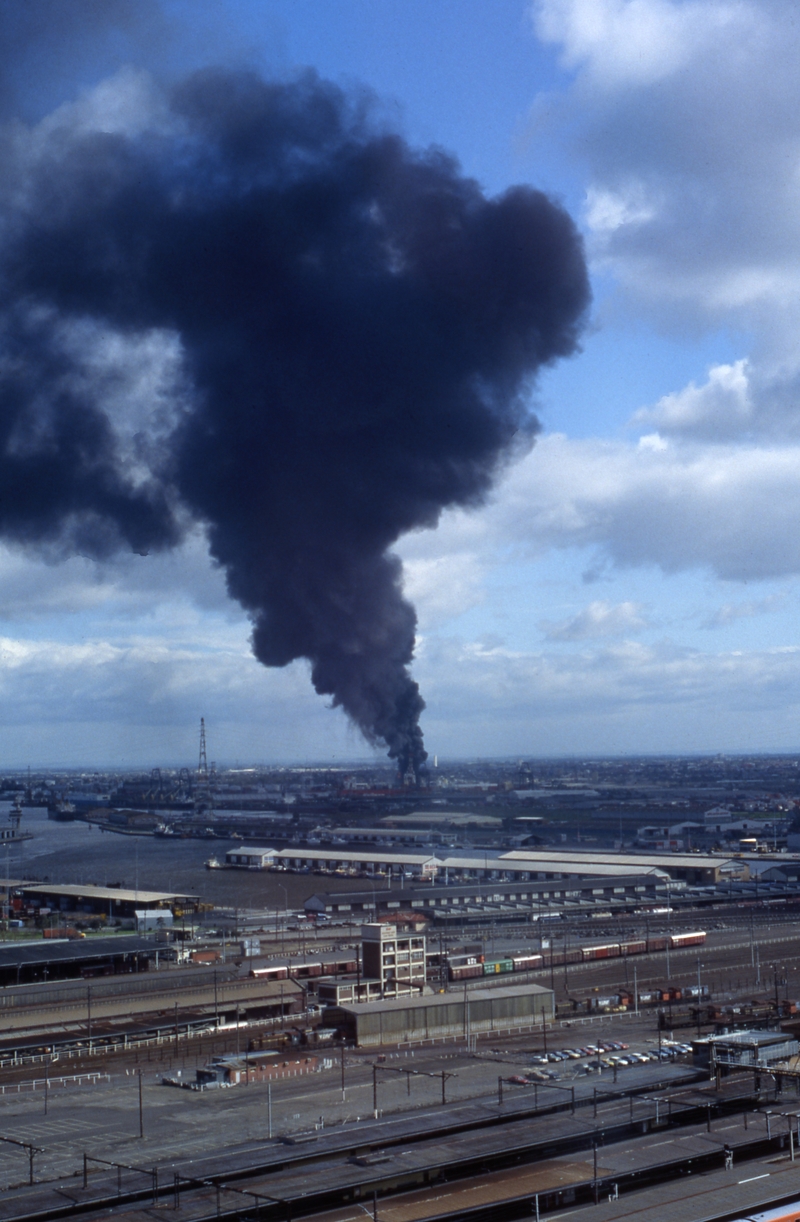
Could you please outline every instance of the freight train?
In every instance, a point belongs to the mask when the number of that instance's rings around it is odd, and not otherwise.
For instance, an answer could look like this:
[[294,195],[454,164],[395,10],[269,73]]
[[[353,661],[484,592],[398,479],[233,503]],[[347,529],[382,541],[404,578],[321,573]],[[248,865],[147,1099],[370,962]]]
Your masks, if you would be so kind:
[[256,966],[251,969],[250,976],[269,980],[294,979],[304,979],[325,976],[334,976],[350,974],[356,974],[358,965],[356,958],[345,958],[340,957],[310,961],[302,960]]
[[609,944],[544,950],[539,953],[529,953],[495,958],[476,953],[470,954],[452,955],[448,957],[448,975],[451,982],[496,974],[535,971],[558,966],[665,951],[703,945],[707,939],[705,930],[631,940]]

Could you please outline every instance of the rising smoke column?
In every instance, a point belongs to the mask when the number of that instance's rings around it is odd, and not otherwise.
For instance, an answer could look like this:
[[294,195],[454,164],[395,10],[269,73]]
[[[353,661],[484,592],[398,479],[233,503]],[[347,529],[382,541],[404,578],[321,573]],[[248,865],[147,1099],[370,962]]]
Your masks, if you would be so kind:
[[[29,517],[27,540],[65,534],[67,547],[171,546],[186,511],[206,525],[212,556],[224,567],[230,592],[253,619],[253,652],[268,667],[308,658],[315,689],[341,707],[372,743],[384,743],[402,771],[425,761],[419,718],[425,704],[410,673],[417,616],[402,594],[401,564],[389,549],[409,530],[434,526],[445,507],[480,505],[503,464],[538,428],[525,396],[539,367],[573,351],[589,297],[581,243],[567,214],[543,194],[523,186],[490,200],[441,150],[416,151],[370,118],[368,105],[309,74],[292,83],[272,84],[250,74],[208,71],[196,74],[152,105],[153,118],[110,133],[67,118],[46,131],[6,143],[5,236],[0,271],[8,344],[0,375],[0,482],[18,459],[20,421],[32,420],[28,449],[73,473],[40,489],[49,514]],[[56,364],[70,361],[58,336],[71,326],[89,326],[133,338],[157,330],[180,340],[186,387],[170,433],[132,476],[127,458],[113,450],[114,419],[104,420],[103,389],[63,370],[54,382],[35,362],[49,348]],[[76,456],[67,411],[81,409],[94,426]],[[84,403],[62,402],[58,387],[82,387]],[[10,529],[0,503],[0,531]]]

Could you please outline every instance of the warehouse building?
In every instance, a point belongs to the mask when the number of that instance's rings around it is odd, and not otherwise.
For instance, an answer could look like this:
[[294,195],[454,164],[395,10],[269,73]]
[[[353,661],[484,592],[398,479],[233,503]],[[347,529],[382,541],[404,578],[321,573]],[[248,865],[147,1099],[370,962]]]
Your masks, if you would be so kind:
[[695,1061],[703,1061],[705,1044],[712,1073],[717,1067],[768,1067],[797,1055],[800,1049],[797,1040],[783,1032],[773,1032],[757,1030],[736,1032],[710,1037],[705,1041],[696,1041],[693,1047]]
[[177,893],[81,884],[59,884],[32,882],[20,879],[0,879],[0,892],[9,892],[12,915],[31,915],[47,913],[82,916],[97,916],[135,920],[137,911],[153,909],[168,909],[176,914],[196,910],[200,897]]
[[466,996],[454,993],[330,1007],[324,1011],[324,1024],[340,1028],[347,1039],[362,1047],[409,1043],[448,1038],[468,1038],[482,1034],[531,1030],[554,1016],[554,993],[541,985],[527,985],[472,990]]
[[[438,923],[460,924],[471,921],[535,919],[566,910],[624,907],[648,901],[666,901],[668,889],[668,880],[659,873],[649,874],[572,878],[556,883],[545,880],[541,881],[436,885],[343,892],[320,892],[306,900],[304,906],[308,915],[332,918],[358,919],[363,916],[391,916],[395,914],[419,914]],[[683,883],[669,884],[673,898],[683,890]]]
[[165,947],[147,939],[132,937],[101,937],[68,941],[11,942],[0,945],[0,987],[36,982],[146,971],[159,955],[165,956]]
[[540,872],[563,868],[566,862],[573,870],[582,869],[584,873],[616,870],[648,872],[652,870],[664,871],[672,879],[695,885],[717,884],[733,879],[749,879],[749,866],[743,858],[694,853],[682,854],[669,852],[653,853],[610,853],[574,851],[567,854],[543,850],[521,849],[502,854],[500,860],[508,866],[529,870],[532,876],[544,877]]
[[251,869],[267,869],[271,867],[277,851],[273,848],[247,845],[237,847],[228,851],[225,860],[228,866]]
[[[677,882],[704,885],[749,878],[749,868],[745,859],[698,854],[570,852],[532,849],[514,850],[499,854],[483,853],[476,856],[439,850],[437,854],[394,851],[367,847],[360,849],[338,848],[287,848],[271,852],[267,849],[254,850],[264,855],[265,867],[298,871],[317,871],[347,875],[364,875],[385,878],[436,880],[448,884],[478,880],[505,882],[516,882],[583,877],[629,877],[653,874]],[[244,864],[253,869],[253,862],[234,862],[233,857],[248,854],[247,846],[240,846],[227,855],[228,865]]]

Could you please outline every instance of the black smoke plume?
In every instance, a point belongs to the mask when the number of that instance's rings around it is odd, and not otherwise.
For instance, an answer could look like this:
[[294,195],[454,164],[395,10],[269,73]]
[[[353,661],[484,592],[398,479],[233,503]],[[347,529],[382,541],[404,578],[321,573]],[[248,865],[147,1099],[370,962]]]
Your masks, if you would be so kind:
[[[252,617],[254,654],[268,667],[308,658],[315,689],[341,707],[371,742],[385,744],[403,772],[425,761],[419,719],[424,703],[411,674],[416,614],[402,594],[401,565],[389,549],[405,532],[435,525],[444,507],[480,505],[504,461],[538,427],[525,399],[539,367],[573,351],[589,297],[581,243],[567,214],[545,195],[523,186],[490,200],[441,150],[416,151],[371,118],[369,105],[310,74],[291,84],[273,84],[249,74],[205,70],[161,98],[150,120],[111,132],[67,117],[40,132],[6,134],[0,274],[4,323],[0,394],[0,529],[8,538],[102,555],[120,546],[140,551],[173,545],[187,513],[206,525],[212,554],[226,571],[229,590]],[[142,441],[136,460],[120,444],[111,400],[77,368],[64,336],[77,327],[134,339],[155,330],[179,340],[185,378],[171,428],[155,447]]]

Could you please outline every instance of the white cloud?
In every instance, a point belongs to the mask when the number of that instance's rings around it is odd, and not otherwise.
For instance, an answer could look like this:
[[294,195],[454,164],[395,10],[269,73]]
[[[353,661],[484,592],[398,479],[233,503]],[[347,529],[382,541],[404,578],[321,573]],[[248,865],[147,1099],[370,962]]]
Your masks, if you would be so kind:
[[595,82],[608,89],[637,85],[657,84],[683,70],[695,59],[713,49],[721,36],[745,37],[751,24],[749,6],[745,4],[684,0],[680,3],[662,0],[542,0],[533,7],[536,30],[542,40],[561,44],[565,66],[586,68]]
[[717,440],[737,438],[751,426],[753,411],[746,359],[734,363],[715,366],[710,369],[706,383],[699,387],[693,382],[679,392],[672,392],[662,397],[654,408],[642,409],[635,413],[632,424],[656,428],[661,434]]
[[3,730],[0,758],[4,767],[20,767],[29,761],[67,764],[98,763],[127,765],[182,762],[195,751],[195,734],[200,714],[206,717],[216,759],[274,760],[284,758],[319,757],[320,753],[367,755],[370,750],[351,732],[341,712],[332,710],[313,692],[305,663],[271,671],[257,663],[249,651],[246,630],[190,634],[185,642],[155,635],[114,641],[98,638],[72,644],[56,638],[0,637],[0,720]]
[[709,653],[666,641],[650,646],[630,641],[581,651],[534,653],[449,639],[428,642],[417,668],[430,701],[426,732],[431,749],[486,755],[637,751],[796,750],[800,709],[800,648]]
[[81,135],[92,132],[138,136],[146,131],[162,134],[174,129],[176,121],[167,104],[163,91],[156,87],[149,72],[126,66],[82,94],[77,100],[64,103],[32,129],[33,137],[32,151],[36,151],[45,141],[62,139],[65,131]]
[[539,625],[547,640],[565,642],[624,636],[641,632],[649,625],[641,605],[631,601],[627,601],[616,604],[603,600],[595,600],[574,616],[560,622],[542,621]]
[[670,574],[691,569],[704,571],[729,581],[759,580],[800,573],[800,445],[746,446],[726,444],[712,446],[664,443],[640,445],[594,439],[571,440],[557,433],[541,438],[531,453],[511,471],[490,505],[480,513],[446,513],[437,532],[426,537],[429,547],[439,555],[470,550],[487,568],[500,562],[540,556],[549,548],[594,548],[600,565],[605,561],[620,568],[653,565]]
[[704,623],[702,627],[710,629],[726,627],[740,620],[753,618],[778,611],[786,604],[787,594],[784,590],[767,596],[761,599],[726,603],[719,607]]
[[[749,358],[712,370],[707,387],[690,386],[663,400],[652,412],[680,431],[683,420],[694,435],[730,437],[737,426],[749,433],[800,433],[800,209],[800,27],[790,6],[768,0],[539,0],[532,8],[538,37],[561,48],[564,61],[575,72],[573,86],[561,102],[547,97],[552,132],[570,143],[587,176],[586,220],[593,263],[613,277],[638,319],[646,314],[681,337],[726,326],[748,335]],[[739,384],[747,374],[747,394]]]
[[[137,619],[163,619],[167,607],[176,616],[186,616],[188,609],[219,614],[232,621],[244,622],[244,611],[227,596],[223,572],[209,558],[205,539],[201,530],[194,530],[178,549],[145,557],[124,553],[102,564],[77,555],[57,563],[47,564],[17,548],[0,544],[0,624],[30,624],[60,616],[74,616],[90,613],[131,623]],[[70,631],[68,618],[64,627]]]
[[614,191],[590,186],[587,191],[586,202],[586,218],[589,229],[597,233],[610,233],[624,226],[640,224],[650,220],[657,212],[656,204],[646,199],[641,183],[631,182],[622,189]]
[[414,604],[423,631],[479,605],[486,597],[483,581],[486,566],[474,552],[424,553],[437,550],[436,534],[421,533],[404,540],[403,553],[404,593]]

